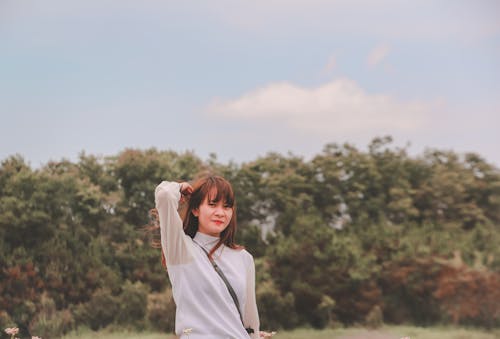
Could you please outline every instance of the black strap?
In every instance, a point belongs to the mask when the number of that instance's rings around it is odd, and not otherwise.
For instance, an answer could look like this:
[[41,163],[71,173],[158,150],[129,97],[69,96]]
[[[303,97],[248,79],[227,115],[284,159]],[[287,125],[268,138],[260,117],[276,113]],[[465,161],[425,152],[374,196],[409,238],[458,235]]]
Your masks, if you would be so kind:
[[226,286],[235,304],[239,314],[241,322],[242,322],[243,326],[247,332],[248,334],[254,333],[254,331],[251,327],[246,328],[243,319],[240,309],[239,301],[238,300],[236,294],[234,290],[227,279],[222,271],[216,263],[214,259],[212,258],[204,247],[195,241],[193,240],[200,248],[204,251],[215,270],[222,279]]

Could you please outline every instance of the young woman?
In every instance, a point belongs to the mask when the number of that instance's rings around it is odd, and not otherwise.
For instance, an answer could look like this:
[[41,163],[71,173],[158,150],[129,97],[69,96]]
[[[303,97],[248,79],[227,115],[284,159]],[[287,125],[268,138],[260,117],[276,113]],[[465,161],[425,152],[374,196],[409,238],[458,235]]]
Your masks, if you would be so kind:
[[[218,176],[210,176],[198,180],[192,187],[189,183],[163,182],[158,185],[155,191],[155,201],[159,219],[162,251],[165,259],[176,305],[175,333],[181,338],[197,339],[248,338],[259,338],[259,321],[255,293],[255,270],[253,258],[246,250],[236,244],[234,239],[236,230],[236,210],[234,194],[229,182]],[[216,271],[211,261],[219,267],[234,291],[239,307],[236,304],[223,279]],[[178,212],[180,199],[186,200],[187,206],[182,219]]]

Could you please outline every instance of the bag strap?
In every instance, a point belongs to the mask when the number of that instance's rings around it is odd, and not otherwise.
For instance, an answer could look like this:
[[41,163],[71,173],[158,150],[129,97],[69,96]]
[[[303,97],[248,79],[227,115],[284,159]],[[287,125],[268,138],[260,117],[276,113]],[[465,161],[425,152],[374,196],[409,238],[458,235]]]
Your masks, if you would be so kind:
[[193,240],[205,253],[207,256],[214,269],[218,274],[221,278],[225,284],[235,304],[239,314],[241,322],[242,322],[243,326],[247,332],[248,334],[255,333],[253,329],[249,327],[247,328],[245,327],[238,299],[236,294],[234,290],[221,269],[220,268],[216,263],[214,259],[212,258],[204,247],[195,241]]

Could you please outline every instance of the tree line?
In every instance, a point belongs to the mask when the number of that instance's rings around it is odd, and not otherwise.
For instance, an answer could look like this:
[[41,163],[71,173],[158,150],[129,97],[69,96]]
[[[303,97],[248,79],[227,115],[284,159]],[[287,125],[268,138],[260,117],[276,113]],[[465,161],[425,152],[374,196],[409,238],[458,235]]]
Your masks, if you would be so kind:
[[150,221],[148,212],[154,207],[154,187],[163,180],[190,180],[201,172],[208,172],[224,176],[233,184],[237,198],[238,228],[237,240],[256,257],[257,295],[262,328],[269,329],[353,325],[378,326],[383,323],[409,323],[421,325],[458,324],[492,327],[500,326],[500,170],[477,154],[458,154],[452,151],[429,150],[418,156],[410,156],[405,148],[393,147],[391,137],[375,138],[364,152],[349,144],[327,144],[320,153],[308,160],[296,155],[272,153],[245,163],[220,163],[214,154],[204,161],[192,152],[126,149],[115,156],[99,157],[82,153],[76,162],[65,160],[51,162],[35,170],[19,155],[10,156],[0,163],[0,326],[20,326],[39,336],[56,337],[81,326],[93,329],[112,327],[172,331],[175,311],[167,276],[161,265],[159,250],[151,245],[152,235],[144,231]]

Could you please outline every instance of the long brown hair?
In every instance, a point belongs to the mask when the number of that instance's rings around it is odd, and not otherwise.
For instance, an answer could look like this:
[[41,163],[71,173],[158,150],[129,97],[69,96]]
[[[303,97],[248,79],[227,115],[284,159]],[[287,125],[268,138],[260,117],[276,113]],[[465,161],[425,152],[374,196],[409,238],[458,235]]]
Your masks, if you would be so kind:
[[[224,204],[230,206],[233,210],[232,217],[227,227],[221,232],[219,241],[209,252],[210,257],[223,244],[228,247],[234,249],[242,249],[243,247],[235,243],[235,237],[237,228],[236,213],[236,203],[233,189],[230,183],[221,176],[209,175],[200,178],[193,183],[193,191],[190,195],[185,197],[186,202],[185,205],[180,207],[180,212],[183,222],[183,231],[192,238],[194,238],[199,229],[198,218],[193,214],[193,210],[198,209],[205,199],[216,202],[222,200]],[[153,225],[149,229],[160,229],[159,221],[157,209],[151,209],[150,214]],[[158,239],[151,241],[154,247],[161,247],[160,243]],[[166,262],[164,254],[162,249],[162,265],[166,268]]]

